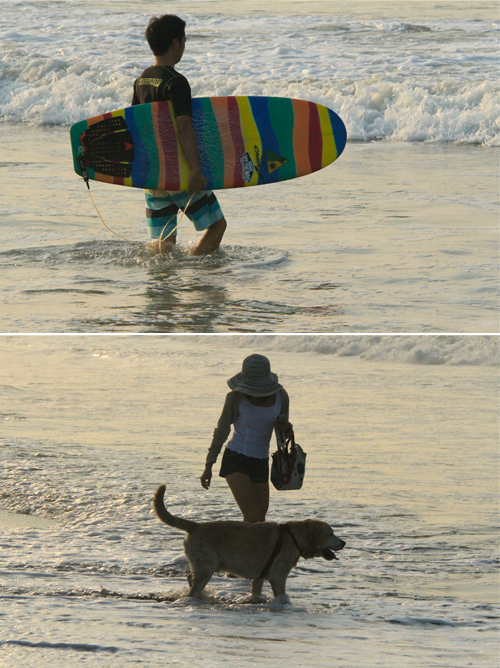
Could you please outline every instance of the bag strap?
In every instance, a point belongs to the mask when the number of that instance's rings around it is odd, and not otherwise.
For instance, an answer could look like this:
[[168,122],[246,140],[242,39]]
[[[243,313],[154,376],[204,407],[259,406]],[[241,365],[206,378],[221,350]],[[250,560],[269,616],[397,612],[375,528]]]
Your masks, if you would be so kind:
[[[287,440],[285,433],[280,430],[275,429],[278,447],[278,462],[277,460],[278,468],[278,472],[284,483],[287,484],[291,481],[296,458],[296,447],[293,429]],[[283,471],[283,458],[286,462],[287,466],[286,476]]]
[[284,432],[277,428],[277,427],[275,428],[275,432],[277,443],[277,447],[280,452],[286,449],[286,438]]
[[[292,429],[288,438],[286,437],[284,432],[276,428],[275,430],[278,448],[282,453],[286,453],[287,456],[290,456],[290,453],[295,453],[295,441],[293,429]],[[291,446],[289,451],[288,446]]]

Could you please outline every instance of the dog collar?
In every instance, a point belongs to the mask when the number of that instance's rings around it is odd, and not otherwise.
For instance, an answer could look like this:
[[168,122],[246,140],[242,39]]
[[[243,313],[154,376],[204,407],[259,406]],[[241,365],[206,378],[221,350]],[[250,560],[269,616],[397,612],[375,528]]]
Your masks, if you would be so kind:
[[299,552],[301,555],[301,551],[297,541],[290,527],[287,523],[280,525],[281,532],[285,532],[289,534],[296,547]]
[[280,530],[277,541],[272,552],[270,557],[260,575],[259,579],[265,578],[274,561],[276,557],[279,553],[282,547],[284,533],[288,533],[300,554],[301,556],[301,552],[296,539],[288,524],[279,524],[279,530]]

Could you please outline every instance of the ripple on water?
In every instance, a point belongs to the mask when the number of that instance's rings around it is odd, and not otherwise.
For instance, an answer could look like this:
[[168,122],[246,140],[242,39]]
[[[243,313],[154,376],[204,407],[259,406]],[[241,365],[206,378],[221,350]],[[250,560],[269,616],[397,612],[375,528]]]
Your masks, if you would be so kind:
[[61,266],[75,264],[87,265],[91,262],[96,262],[101,265],[114,265],[118,267],[141,267],[147,269],[181,269],[185,268],[218,269],[264,268],[282,263],[288,259],[287,252],[277,249],[252,246],[248,247],[227,245],[211,254],[203,256],[194,256],[190,254],[190,247],[177,246],[170,253],[154,254],[150,244],[133,244],[121,241],[109,240],[99,240],[62,246],[50,246],[42,248],[21,248],[0,253],[0,265],[9,266],[23,264],[41,263],[50,266]]

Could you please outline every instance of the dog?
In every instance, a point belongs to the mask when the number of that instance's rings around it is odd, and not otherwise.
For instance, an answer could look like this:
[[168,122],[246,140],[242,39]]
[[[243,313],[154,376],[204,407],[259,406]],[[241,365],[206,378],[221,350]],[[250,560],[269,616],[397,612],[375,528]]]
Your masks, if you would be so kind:
[[153,504],[157,516],[164,524],[188,532],[184,542],[184,549],[190,568],[188,576],[189,591],[188,596],[200,599],[203,590],[215,572],[225,572],[252,580],[263,578],[269,581],[275,598],[285,596],[287,577],[300,558],[308,559],[322,557],[329,561],[337,558],[335,552],[343,549],[346,542],[335,535],[331,527],[325,522],[316,520],[290,521],[282,525],[274,522],[263,522],[252,524],[240,521],[218,521],[199,523],[171,515],[164,504],[165,485],[161,485],[155,493]]

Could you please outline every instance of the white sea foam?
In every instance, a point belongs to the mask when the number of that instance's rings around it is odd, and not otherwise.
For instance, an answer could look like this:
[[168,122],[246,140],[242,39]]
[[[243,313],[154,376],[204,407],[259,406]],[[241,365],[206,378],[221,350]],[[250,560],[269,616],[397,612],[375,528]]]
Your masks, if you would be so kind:
[[[335,110],[346,123],[350,140],[430,141],[498,145],[499,129],[497,42],[498,27],[488,20],[434,20],[415,24],[400,19],[359,21],[339,16],[284,16],[266,15],[246,16],[185,14],[188,24],[188,48],[179,69],[190,78],[194,95],[270,95],[302,98],[325,104]],[[124,11],[111,2],[99,3],[100,10],[90,13],[83,7],[51,2],[42,6],[24,1],[1,6],[0,35],[4,55],[0,63],[0,121],[31,124],[67,124],[130,104],[132,82],[152,60],[143,33],[149,15]]]
[[247,347],[252,344],[261,351],[308,352],[345,357],[359,357],[360,359],[383,362],[426,365],[481,366],[497,366],[499,362],[499,339],[492,336],[467,337],[463,336],[360,336],[356,337],[344,336],[314,336],[294,335],[292,336],[253,336],[242,338],[229,338],[226,343]]

